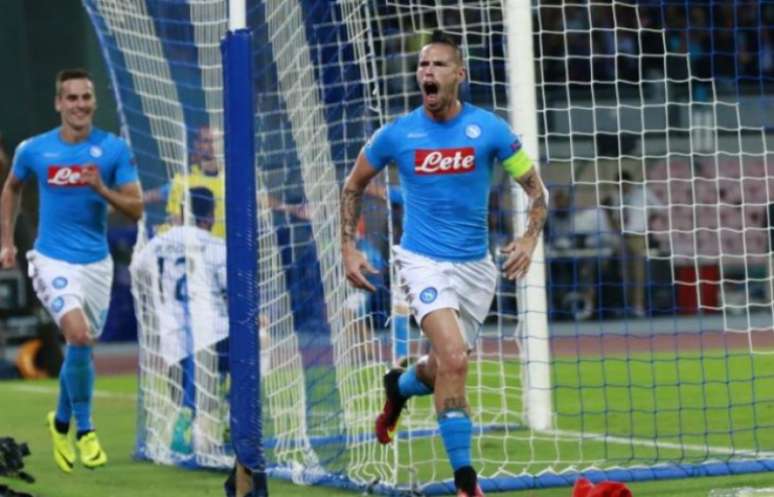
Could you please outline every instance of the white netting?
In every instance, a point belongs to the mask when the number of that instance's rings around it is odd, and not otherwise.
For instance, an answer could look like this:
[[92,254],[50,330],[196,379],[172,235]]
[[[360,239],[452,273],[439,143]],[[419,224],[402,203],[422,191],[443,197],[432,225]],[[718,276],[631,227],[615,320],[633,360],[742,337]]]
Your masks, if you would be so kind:
[[721,470],[758,467],[752,459],[772,456],[765,448],[772,435],[770,423],[761,422],[762,407],[770,402],[771,369],[758,353],[771,352],[772,315],[769,231],[771,154],[770,117],[759,108],[772,100],[766,84],[772,70],[758,64],[758,36],[771,30],[772,9],[745,11],[740,5],[674,1],[651,4],[625,1],[539,3],[534,11],[542,153],[547,164],[542,170],[553,195],[547,238],[547,274],[554,343],[554,395],[559,435],[580,438],[560,459],[581,466],[593,458],[596,466],[683,463],[713,464]]
[[[542,175],[553,195],[546,254],[534,261],[537,278],[518,289],[503,279],[470,367],[469,392],[475,424],[474,466],[499,489],[532,486],[543,473],[595,468],[659,468],[663,475],[684,475],[672,464],[715,464],[719,470],[753,470],[774,436],[764,410],[771,402],[772,369],[755,352],[770,351],[772,320],[769,232],[771,140],[767,131],[771,67],[761,34],[756,48],[741,42],[771,28],[771,8],[735,16],[684,0],[655,5],[619,1],[563,2],[414,0],[397,2],[357,0],[248,2],[248,22],[254,30],[258,186],[260,317],[268,351],[263,387],[264,440],[270,469],[301,482],[336,483],[339,474],[360,485],[415,486],[437,493],[451,474],[429,399],[412,400],[395,444],[382,448],[372,438],[373,421],[382,404],[381,374],[393,360],[389,317],[400,300],[389,263],[389,246],[401,232],[394,178],[386,173],[366,195],[361,247],[381,272],[376,296],[366,299],[346,285],[339,262],[339,189],[362,144],[378,126],[420,104],[415,82],[416,54],[436,27],[460,38],[468,76],[463,97],[508,119],[529,106],[519,74],[535,62],[535,81],[526,83],[537,95],[538,118],[538,136],[523,136],[528,147],[537,137]],[[101,36],[146,189],[192,171],[198,130],[204,125],[215,132],[214,156],[222,165],[222,83],[219,41],[226,30],[224,1],[186,2],[86,0]],[[182,369],[160,357],[161,337],[168,331],[158,294],[158,269],[150,262],[133,275],[141,333],[141,453],[158,461],[220,466],[230,462],[221,398],[226,387],[214,346],[196,353],[197,416],[208,420],[194,432],[193,456],[180,457],[172,448],[177,417],[183,406]],[[523,215],[523,202],[507,177],[497,174],[491,198],[490,239],[493,253],[514,236],[513,215]],[[720,72],[721,58],[746,55],[764,60],[744,77]],[[721,42],[729,31],[736,42],[734,50],[700,41],[705,37]],[[410,331],[410,352],[417,355],[425,347],[416,329]],[[183,222],[192,226],[190,195],[182,194]],[[150,207],[154,225],[167,219],[166,207]],[[529,302],[538,292],[548,297],[547,312]],[[551,369],[547,365],[545,319],[550,320]],[[518,51],[532,35],[535,55]],[[532,34],[523,28],[527,12],[532,13]],[[213,327],[203,318],[192,320],[192,327]],[[712,61],[710,70],[699,64],[702,54]],[[194,243],[188,240],[184,256],[191,259]]]

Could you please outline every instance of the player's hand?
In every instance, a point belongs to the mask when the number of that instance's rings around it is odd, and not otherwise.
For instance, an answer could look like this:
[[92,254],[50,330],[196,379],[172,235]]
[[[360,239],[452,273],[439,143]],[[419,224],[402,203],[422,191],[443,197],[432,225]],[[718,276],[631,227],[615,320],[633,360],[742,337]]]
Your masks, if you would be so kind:
[[374,292],[376,289],[367,279],[363,273],[364,271],[371,274],[378,274],[378,271],[369,264],[362,252],[354,248],[343,248],[342,253],[343,263],[345,274],[348,280],[354,287]]
[[304,204],[299,204],[287,205],[287,212],[296,217],[303,220],[308,220],[311,218],[307,204],[303,203]]
[[100,194],[104,187],[103,181],[102,182],[98,167],[94,164],[90,164],[83,167],[81,171],[81,178],[83,182],[91,187],[95,191]]
[[511,280],[519,279],[526,275],[531,263],[531,257],[537,242],[537,239],[522,237],[511,242],[500,250],[507,258],[503,265],[503,271],[506,277]]
[[5,246],[0,249],[0,267],[5,269],[10,268],[14,268],[16,265],[16,260],[17,250],[15,246],[11,245],[12,246]]

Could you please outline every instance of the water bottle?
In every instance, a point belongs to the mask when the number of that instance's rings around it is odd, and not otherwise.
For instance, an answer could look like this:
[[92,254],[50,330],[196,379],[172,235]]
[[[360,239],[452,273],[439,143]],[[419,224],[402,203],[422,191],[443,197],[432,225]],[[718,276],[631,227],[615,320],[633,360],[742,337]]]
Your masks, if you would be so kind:
[[708,497],[774,497],[774,487],[764,488],[740,487],[736,488],[730,488],[712,489],[709,493]]

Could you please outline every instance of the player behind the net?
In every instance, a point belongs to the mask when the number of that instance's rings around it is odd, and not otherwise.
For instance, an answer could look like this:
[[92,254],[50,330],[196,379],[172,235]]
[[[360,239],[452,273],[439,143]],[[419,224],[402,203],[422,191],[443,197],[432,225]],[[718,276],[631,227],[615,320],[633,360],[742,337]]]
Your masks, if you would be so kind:
[[404,230],[400,245],[393,248],[402,288],[406,290],[411,311],[431,345],[430,352],[406,370],[393,369],[383,377],[387,401],[375,424],[376,435],[380,443],[391,443],[402,408],[411,396],[433,394],[440,432],[452,468],[459,497],[483,496],[471,459],[472,426],[465,386],[470,352],[493,299],[498,274],[489,252],[487,216],[491,174],[496,161],[515,178],[530,199],[529,222],[524,234],[501,249],[507,256],[502,268],[507,278],[516,279],[526,274],[547,214],[547,194],[540,176],[507,123],[490,112],[459,100],[459,87],[466,77],[461,51],[449,36],[437,30],[420,52],[416,75],[424,105],[380,128],[364,146],[343,186],[342,197],[342,257],[346,276],[354,287],[374,291],[363,272],[375,271],[355,246],[356,223],[361,210],[361,197],[370,180],[390,162],[397,166],[404,195]]
[[152,291],[153,311],[158,318],[159,348],[157,352],[171,368],[180,370],[181,393],[177,418],[173,427],[170,449],[180,455],[189,455],[193,451],[192,426],[197,413],[196,354],[209,348],[216,356],[221,389],[225,392],[227,385],[228,361],[228,323],[226,293],[226,249],[224,240],[211,233],[215,222],[215,206],[217,201],[212,191],[204,186],[189,189],[189,194],[193,225],[176,225],[151,239],[132,259],[132,274],[150,275],[148,281],[155,282]]

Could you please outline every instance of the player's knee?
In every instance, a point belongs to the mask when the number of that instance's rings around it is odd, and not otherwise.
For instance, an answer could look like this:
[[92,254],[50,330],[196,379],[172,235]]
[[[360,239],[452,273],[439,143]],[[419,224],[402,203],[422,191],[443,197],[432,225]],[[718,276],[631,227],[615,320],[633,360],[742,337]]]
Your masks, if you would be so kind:
[[444,358],[439,358],[438,365],[438,373],[440,374],[454,376],[463,376],[467,373],[468,365],[468,355],[466,347],[459,347],[447,351]]
[[79,346],[86,346],[91,345],[92,341],[90,334],[87,329],[79,329],[67,334],[66,335],[66,340],[68,344]]
[[79,346],[86,346],[91,345],[92,339],[88,324],[84,323],[68,323],[68,326],[62,328],[65,339],[68,344]]
[[83,346],[92,344],[92,337],[90,331],[90,325],[83,312],[80,308],[75,308],[66,312],[59,320],[58,324],[64,335],[67,343],[74,345],[79,345]]

